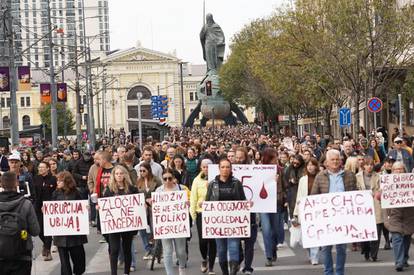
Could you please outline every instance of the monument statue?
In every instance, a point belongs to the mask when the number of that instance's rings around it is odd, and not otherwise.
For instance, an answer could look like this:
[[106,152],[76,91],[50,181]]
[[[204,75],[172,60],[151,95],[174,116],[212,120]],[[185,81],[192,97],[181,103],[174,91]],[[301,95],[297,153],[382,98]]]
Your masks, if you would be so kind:
[[206,75],[197,87],[198,93],[199,103],[192,111],[184,125],[186,127],[192,127],[194,123],[194,120],[199,116],[200,112],[203,116],[200,122],[200,126],[206,126],[207,121],[211,119],[214,121],[218,119],[223,120],[228,125],[236,125],[238,120],[244,124],[248,123],[247,119],[244,114],[234,102],[229,102],[224,98],[220,89],[220,81],[218,73],[224,59],[225,43],[225,37],[221,28],[214,20],[212,14],[206,14],[206,21],[200,33],[200,37],[203,53],[203,57],[207,65],[207,71]]
[[212,14],[207,14],[206,19],[206,24],[202,28],[200,35],[200,39],[203,51],[203,57],[207,64],[207,71],[215,70],[211,73],[217,73],[222,63],[224,58],[225,44],[225,37],[223,32],[221,28],[214,20]]

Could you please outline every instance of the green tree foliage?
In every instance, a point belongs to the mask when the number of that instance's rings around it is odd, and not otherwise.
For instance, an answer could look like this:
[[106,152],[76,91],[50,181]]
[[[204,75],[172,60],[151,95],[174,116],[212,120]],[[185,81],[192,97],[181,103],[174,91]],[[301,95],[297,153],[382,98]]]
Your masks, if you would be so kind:
[[[64,127],[66,122],[66,130],[68,134],[72,131],[75,124],[74,117],[71,111],[67,108],[65,112],[64,106],[61,102],[56,104],[57,113],[58,131],[58,135],[63,135],[64,133]],[[41,107],[39,111],[39,115],[40,115],[42,123],[47,125],[47,133],[50,134],[51,132],[51,104],[46,104]]]
[[[414,58],[414,11],[409,8],[395,6],[395,1],[379,0],[297,0],[295,8],[284,8],[276,11],[270,17],[257,20],[246,26],[233,38],[230,56],[221,71],[222,87],[224,94],[245,104],[256,104],[265,101],[275,108],[279,108],[283,113],[298,116],[307,116],[315,111],[323,114],[328,123],[333,107],[340,107],[350,101],[357,110],[366,97],[383,95],[388,92],[393,83],[401,74],[401,69],[412,67]],[[355,128],[359,129],[359,112],[356,111]]]

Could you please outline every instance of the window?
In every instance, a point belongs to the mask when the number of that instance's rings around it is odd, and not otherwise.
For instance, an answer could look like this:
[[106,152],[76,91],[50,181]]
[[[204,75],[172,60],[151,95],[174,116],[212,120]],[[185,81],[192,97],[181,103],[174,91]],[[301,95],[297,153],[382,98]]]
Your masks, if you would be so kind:
[[24,97],[20,97],[20,107],[25,107],[25,98]]
[[24,115],[22,119],[23,130],[24,129],[25,129],[29,127],[30,125],[30,117],[28,115]]
[[10,128],[10,118],[8,116],[4,116],[6,117],[3,117],[3,128]]
[[1,108],[5,108],[5,98],[1,97]]
[[10,98],[6,98],[6,107],[8,107],[9,108],[11,104],[11,99]]
[[190,101],[194,101],[194,93],[192,92],[190,92]]
[[31,105],[31,98],[30,97],[26,97],[26,107],[30,107]]
[[86,105],[87,104],[86,95],[83,95],[82,98],[82,103],[80,104]]

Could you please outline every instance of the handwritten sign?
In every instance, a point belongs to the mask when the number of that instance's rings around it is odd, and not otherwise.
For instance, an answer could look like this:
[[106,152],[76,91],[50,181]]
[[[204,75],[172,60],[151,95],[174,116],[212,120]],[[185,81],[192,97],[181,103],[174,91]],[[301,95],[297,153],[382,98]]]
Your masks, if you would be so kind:
[[[258,213],[277,213],[277,186],[276,181],[277,169],[277,165],[232,165],[233,176],[241,181],[243,185],[246,198],[254,202],[251,212]],[[211,182],[219,173],[219,169],[218,165],[208,165],[208,181]]]
[[302,231],[302,240],[304,248],[316,247],[347,243],[371,241],[377,240],[377,233],[374,208],[371,191],[354,191],[350,192],[332,193],[308,196],[300,202],[300,216]]
[[250,237],[250,202],[246,201],[204,201],[202,207],[203,210],[202,215],[202,235],[204,239],[227,238],[246,238]]
[[98,201],[101,229],[102,234],[106,234],[139,230],[147,228],[147,221],[145,205],[145,199],[144,194],[131,194],[133,195],[112,196],[114,197],[99,198]]
[[73,200],[69,201],[43,201],[43,216],[44,236],[56,236],[79,235],[89,235],[89,230],[88,201],[86,200]]
[[152,207],[153,229],[154,239],[186,238],[190,237],[190,233],[189,214],[187,192],[185,191],[171,191],[169,192],[154,192],[151,194],[153,203]]
[[381,200],[381,208],[393,208],[414,207],[414,173],[403,173],[401,174],[387,174],[381,176],[381,187],[382,191]]

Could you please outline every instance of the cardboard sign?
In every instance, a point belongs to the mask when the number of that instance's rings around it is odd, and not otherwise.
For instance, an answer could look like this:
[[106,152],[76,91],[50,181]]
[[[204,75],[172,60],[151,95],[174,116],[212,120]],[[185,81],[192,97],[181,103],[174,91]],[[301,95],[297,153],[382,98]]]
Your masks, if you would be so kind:
[[312,195],[305,198],[300,202],[300,215],[303,247],[305,248],[325,246],[339,244],[358,242],[363,242],[377,240],[377,231],[373,201],[371,191],[351,191],[353,192],[330,193],[318,195]]
[[189,213],[187,193],[186,191],[170,191],[166,192],[152,192],[152,209],[153,231],[154,239],[162,239],[185,238],[190,237],[190,232]]
[[[253,207],[251,208],[251,212],[258,213],[277,213],[277,186],[276,181],[277,169],[277,165],[232,165],[233,176],[240,180],[242,182],[247,200],[253,201]],[[219,165],[208,165],[208,181],[211,182],[219,173]]]
[[401,174],[387,174],[381,176],[381,183],[380,183],[382,191],[381,200],[381,208],[393,208],[414,207],[414,173],[403,173]]
[[250,237],[250,202],[246,201],[204,201],[202,207],[202,235],[204,239],[227,238],[246,238]]
[[72,200],[68,201],[43,201],[43,214],[44,236],[56,236],[79,235],[89,235],[89,228],[88,201],[86,200]]
[[147,228],[147,219],[145,205],[145,199],[144,194],[138,194],[126,195],[102,198],[98,199],[99,210],[101,229],[102,234],[106,234],[139,230]]

